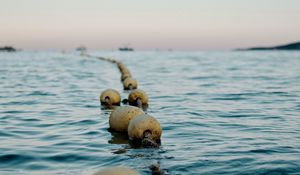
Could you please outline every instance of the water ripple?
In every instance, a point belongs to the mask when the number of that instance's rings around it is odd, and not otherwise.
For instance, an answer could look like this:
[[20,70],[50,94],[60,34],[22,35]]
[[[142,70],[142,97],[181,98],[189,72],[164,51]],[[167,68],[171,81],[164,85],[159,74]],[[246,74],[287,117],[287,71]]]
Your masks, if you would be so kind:
[[300,170],[300,117],[300,69],[299,52],[133,52],[129,53],[111,52],[96,52],[92,54],[118,59],[125,63],[139,83],[139,87],[149,94],[149,107],[147,112],[157,118],[163,129],[161,149],[133,149],[128,146],[128,135],[107,132],[110,110],[101,109],[98,98],[101,91],[110,87],[118,90],[123,98],[128,98],[128,92],[122,90],[119,71],[114,64],[91,58],[85,58],[75,54],[64,54],[53,52],[23,52],[12,54],[0,53],[0,80],[0,174],[89,174],[105,166],[124,165],[135,168],[143,175],[150,174],[149,165],[158,161],[162,168],[172,174],[253,175],[299,174]]

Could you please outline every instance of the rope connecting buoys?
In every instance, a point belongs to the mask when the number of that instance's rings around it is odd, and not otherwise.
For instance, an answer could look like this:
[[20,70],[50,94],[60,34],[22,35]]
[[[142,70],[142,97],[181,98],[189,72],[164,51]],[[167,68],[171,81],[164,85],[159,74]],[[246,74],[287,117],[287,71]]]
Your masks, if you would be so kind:
[[136,80],[132,78],[129,77],[127,78],[123,81],[123,86],[124,90],[128,90],[137,89],[138,85]]
[[128,96],[128,101],[130,105],[137,106],[141,108],[143,106],[147,105],[148,103],[148,96],[145,91],[138,89],[134,89],[136,90],[132,90]]
[[109,124],[111,129],[115,131],[123,132],[127,132],[129,122],[137,116],[143,114],[145,114],[140,108],[132,106],[121,106],[123,107],[118,107],[113,111],[111,113],[109,119]]
[[159,122],[153,117],[147,114],[143,114],[136,117],[129,122],[128,129],[128,135],[130,140],[139,141],[141,141],[142,146],[145,147],[158,147],[160,142],[160,139],[162,132]]
[[101,105],[103,105],[111,108],[111,107],[115,105],[115,106],[119,106],[121,101],[121,98],[119,92],[113,89],[106,89],[108,90],[103,91],[100,96],[100,101]]
[[138,175],[140,174],[136,171],[128,167],[122,166],[114,166],[116,167],[111,167],[105,168],[95,173],[94,175]]

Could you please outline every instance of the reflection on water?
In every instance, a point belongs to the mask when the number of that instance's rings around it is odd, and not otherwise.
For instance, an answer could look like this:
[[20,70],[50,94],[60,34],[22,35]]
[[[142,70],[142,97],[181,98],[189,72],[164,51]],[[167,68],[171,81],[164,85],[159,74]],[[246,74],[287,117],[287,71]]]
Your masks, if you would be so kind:
[[113,144],[128,144],[128,139],[129,141],[128,135],[125,133],[110,131],[110,132],[112,136],[110,140],[109,139],[108,143]]
[[157,149],[133,149],[129,145],[127,136],[107,131],[110,110],[100,108],[99,95],[104,89],[111,88],[120,91],[123,100],[128,97],[128,92],[124,91],[120,79],[120,73],[115,65],[98,59],[80,57],[73,54],[64,54],[52,52],[36,52],[0,53],[0,174],[88,174],[105,166],[124,165],[137,169],[141,174],[150,174],[149,166],[158,162],[161,168],[175,174],[298,174],[300,170],[300,119],[300,52],[276,52],[268,51],[256,52],[133,52],[129,53],[119,52],[95,52],[91,54],[119,59],[126,64],[139,83],[139,87],[148,93],[149,99],[148,113],[156,118],[161,124],[163,131],[161,147]]

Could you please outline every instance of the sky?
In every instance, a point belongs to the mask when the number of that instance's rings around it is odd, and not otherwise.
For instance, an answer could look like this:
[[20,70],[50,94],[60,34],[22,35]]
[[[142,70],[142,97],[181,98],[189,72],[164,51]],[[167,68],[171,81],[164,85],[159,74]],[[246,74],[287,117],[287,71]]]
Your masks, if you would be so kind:
[[300,41],[300,0],[24,0],[23,0],[0,0],[0,46],[12,45],[18,48],[33,50],[60,49],[72,49],[84,44],[87,48],[96,49],[115,49],[122,46],[128,45],[140,50],[164,49],[185,50],[224,50],[255,46],[267,46]]

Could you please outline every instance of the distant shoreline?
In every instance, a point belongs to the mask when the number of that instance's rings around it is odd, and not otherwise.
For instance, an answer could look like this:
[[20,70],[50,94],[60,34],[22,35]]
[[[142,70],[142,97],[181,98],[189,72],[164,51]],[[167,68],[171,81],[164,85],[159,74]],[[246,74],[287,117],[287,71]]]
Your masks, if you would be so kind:
[[253,47],[249,48],[235,49],[237,51],[256,51],[271,50],[284,50],[288,51],[293,50],[300,50],[300,42],[295,42],[293,43],[292,43],[281,45],[269,47]]

